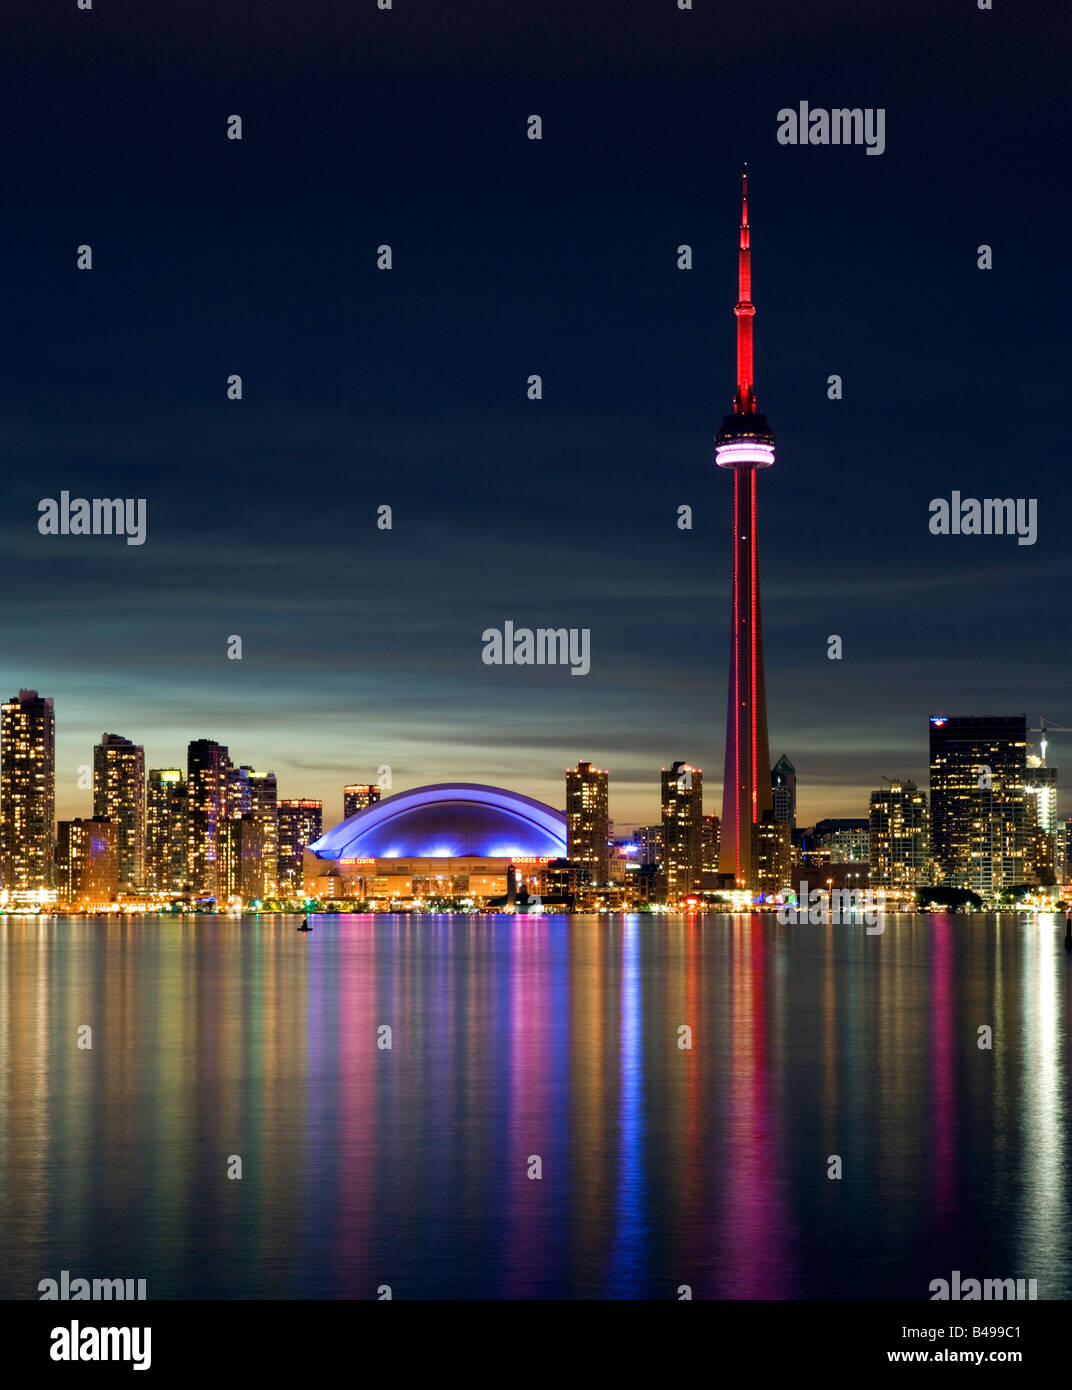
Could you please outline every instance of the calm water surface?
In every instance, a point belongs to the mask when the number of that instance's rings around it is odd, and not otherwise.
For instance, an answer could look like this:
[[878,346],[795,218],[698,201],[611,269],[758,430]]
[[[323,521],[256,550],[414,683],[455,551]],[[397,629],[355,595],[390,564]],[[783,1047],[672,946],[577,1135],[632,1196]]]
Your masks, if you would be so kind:
[[[773,917],[316,917],[312,936],[296,934],[294,918],[0,919],[0,1297],[35,1297],[42,1277],[145,1277],[150,1297],[372,1297],[386,1283],[396,1297],[673,1298],[684,1283],[700,1298],[928,1298],[930,1280],[949,1276],[1036,1278],[1040,1298],[1072,1298],[1069,1059],[1072,962],[1062,946],[1063,925],[1008,916],[887,918],[883,936],[867,936],[862,926],[780,927]],[[78,1049],[79,1026],[92,1027],[92,1051]],[[230,1155],[242,1159],[242,1180],[227,1179]],[[827,1177],[829,1156],[841,1156],[842,1179]],[[977,1046],[981,1027],[993,1028],[992,1050]],[[391,1050],[376,1046],[381,1026],[392,1029]],[[681,1026],[692,1028],[692,1049],[678,1047]]]

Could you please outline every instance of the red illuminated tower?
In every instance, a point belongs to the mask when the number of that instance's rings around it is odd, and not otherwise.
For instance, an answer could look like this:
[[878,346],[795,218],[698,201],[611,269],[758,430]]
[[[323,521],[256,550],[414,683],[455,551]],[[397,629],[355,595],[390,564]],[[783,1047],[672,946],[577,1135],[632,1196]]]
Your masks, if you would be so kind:
[[761,624],[756,498],[756,472],[774,463],[774,436],[764,415],[757,413],[753,356],[753,325],[746,165],[742,178],[742,209],[739,245],[739,293],[734,311],[737,319],[737,384],[733,413],[725,417],[716,439],[716,464],[733,472],[733,530],[730,655],[720,855],[720,873],[735,875],[739,887],[755,887],[755,827],[772,807]]

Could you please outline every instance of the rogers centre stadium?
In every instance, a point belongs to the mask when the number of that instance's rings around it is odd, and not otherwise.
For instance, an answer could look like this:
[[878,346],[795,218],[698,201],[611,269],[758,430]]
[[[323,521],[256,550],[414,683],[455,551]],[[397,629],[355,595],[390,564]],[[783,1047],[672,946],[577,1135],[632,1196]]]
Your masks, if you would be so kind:
[[467,783],[426,785],[396,794],[355,813],[312,843],[304,852],[304,890],[307,897],[322,899],[404,900],[429,896],[481,898],[505,894],[509,866],[514,865],[521,880],[536,875],[542,866],[567,854],[567,835],[565,814],[533,799],[498,787]]

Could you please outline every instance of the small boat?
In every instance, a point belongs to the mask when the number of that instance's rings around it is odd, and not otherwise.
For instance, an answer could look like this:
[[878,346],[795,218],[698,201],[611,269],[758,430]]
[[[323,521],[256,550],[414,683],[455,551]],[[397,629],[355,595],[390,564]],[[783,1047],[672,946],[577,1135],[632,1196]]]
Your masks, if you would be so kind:
[[310,932],[314,929],[309,925],[307,917],[296,930],[300,932]]

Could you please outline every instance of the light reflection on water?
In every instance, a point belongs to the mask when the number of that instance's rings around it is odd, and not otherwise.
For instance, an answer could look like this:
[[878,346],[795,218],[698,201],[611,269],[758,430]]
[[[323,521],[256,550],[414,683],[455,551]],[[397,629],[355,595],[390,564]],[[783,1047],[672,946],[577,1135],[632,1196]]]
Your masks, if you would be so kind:
[[[1005,917],[891,917],[882,936],[858,926],[779,926],[773,917],[640,917],[317,917],[311,937],[295,933],[295,918],[0,918],[0,1297],[33,1297],[42,1277],[146,1277],[150,1297],[367,1297],[389,1283],[395,1297],[674,1297],[684,1283],[699,1297],[927,1297],[930,1280],[950,1276],[1036,1278],[1040,1298],[1071,1298],[1069,1070],[1071,963],[1054,920]],[[229,1156],[242,1157],[242,1181],[227,1180]],[[76,1046],[82,1024],[93,1028],[91,1052]],[[993,1028],[993,1049],[978,1047],[981,1026]],[[841,1180],[827,1177],[831,1155],[841,1158]],[[391,1050],[376,1045],[384,1024],[392,1029]],[[678,1046],[682,1024],[692,1029],[692,1049]]]

